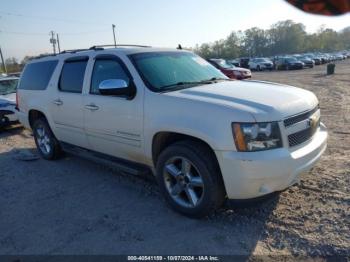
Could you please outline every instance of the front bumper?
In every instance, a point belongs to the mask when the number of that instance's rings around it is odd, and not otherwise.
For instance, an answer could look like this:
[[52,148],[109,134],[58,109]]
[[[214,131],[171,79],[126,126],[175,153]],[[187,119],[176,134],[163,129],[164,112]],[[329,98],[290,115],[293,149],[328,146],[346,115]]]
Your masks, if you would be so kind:
[[283,190],[299,181],[301,173],[305,172],[311,169],[320,158],[327,146],[327,129],[322,123],[319,129],[312,138],[295,149],[283,148],[257,152],[215,151],[220,166],[228,198],[231,199],[246,199],[258,197],[277,191]]

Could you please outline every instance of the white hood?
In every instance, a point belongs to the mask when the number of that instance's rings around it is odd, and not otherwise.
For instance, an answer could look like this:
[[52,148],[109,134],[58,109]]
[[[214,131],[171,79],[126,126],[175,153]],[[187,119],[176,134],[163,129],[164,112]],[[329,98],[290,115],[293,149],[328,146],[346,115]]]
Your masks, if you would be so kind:
[[287,117],[315,108],[318,103],[316,96],[311,92],[300,88],[267,82],[257,81],[226,81],[214,84],[204,85],[200,86],[167,93],[169,95],[211,103],[219,104],[234,109],[251,113],[257,122],[280,121]]

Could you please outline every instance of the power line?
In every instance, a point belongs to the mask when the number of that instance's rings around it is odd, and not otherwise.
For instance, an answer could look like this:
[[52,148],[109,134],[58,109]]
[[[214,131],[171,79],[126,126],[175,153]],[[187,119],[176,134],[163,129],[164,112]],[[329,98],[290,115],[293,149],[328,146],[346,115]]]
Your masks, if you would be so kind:
[[6,31],[0,30],[0,34],[10,34],[25,35],[43,35],[47,36],[49,34],[45,33],[41,33],[27,32],[22,32],[10,31]]
[[[25,35],[31,35],[46,36],[49,34],[45,33],[33,32],[29,32],[11,31],[7,31],[0,30],[0,34],[8,34]],[[76,32],[72,32],[60,33],[60,35],[72,35],[70,36],[79,35],[90,34],[105,33],[110,31],[108,30],[102,30],[100,31],[94,31]]]
[[0,15],[1,14],[8,16],[20,17],[33,19],[48,20],[61,22],[68,23],[73,23],[88,24],[97,26],[106,26],[109,24],[98,24],[98,25],[94,22],[82,21],[79,20],[65,19],[55,17],[37,16],[29,15],[25,15],[17,13],[8,12],[0,11]]

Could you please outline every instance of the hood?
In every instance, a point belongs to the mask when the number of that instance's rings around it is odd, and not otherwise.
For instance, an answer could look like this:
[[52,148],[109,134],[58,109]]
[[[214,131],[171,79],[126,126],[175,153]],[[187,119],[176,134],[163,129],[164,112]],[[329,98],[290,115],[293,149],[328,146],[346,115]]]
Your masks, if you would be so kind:
[[225,81],[220,83],[199,86],[172,92],[164,93],[167,95],[173,96],[210,103],[213,103],[241,111],[251,113],[257,122],[280,121],[287,117],[301,113],[312,109],[316,107],[318,103],[316,96],[311,92],[303,89],[285,85],[260,81]]
[[10,94],[4,95],[0,95],[0,107],[3,107],[11,105],[15,105],[16,103],[16,93],[12,93]]

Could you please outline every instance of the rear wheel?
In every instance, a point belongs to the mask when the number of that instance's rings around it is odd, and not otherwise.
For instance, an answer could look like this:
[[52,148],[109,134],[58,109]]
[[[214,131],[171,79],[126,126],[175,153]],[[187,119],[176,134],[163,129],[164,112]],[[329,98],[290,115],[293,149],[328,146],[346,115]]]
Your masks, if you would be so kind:
[[165,149],[159,157],[157,164],[157,179],[161,190],[167,201],[173,209],[185,215],[192,217],[201,217],[210,213],[222,205],[225,199],[225,191],[220,172],[216,160],[208,149],[200,143],[189,141],[182,141],[174,144]]
[[58,141],[55,137],[50,128],[45,118],[40,118],[36,120],[35,121],[33,125],[33,132],[36,145],[38,150],[40,154],[43,158],[48,160],[52,160],[56,159],[60,157],[62,153],[61,148]]
[[259,64],[257,67],[257,71],[261,71],[261,68]]

